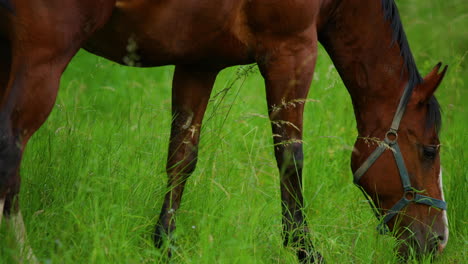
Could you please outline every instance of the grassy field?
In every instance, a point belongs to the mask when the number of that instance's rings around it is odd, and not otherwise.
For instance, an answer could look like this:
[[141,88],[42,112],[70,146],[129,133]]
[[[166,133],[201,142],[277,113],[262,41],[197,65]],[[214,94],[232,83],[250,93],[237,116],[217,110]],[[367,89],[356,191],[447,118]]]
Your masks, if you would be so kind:
[[[81,51],[72,62],[64,75],[55,108],[49,119],[29,143],[22,166],[21,204],[31,244],[42,263],[160,263],[164,254],[152,246],[151,234],[164,196],[166,182],[165,165],[170,127],[170,92],[173,67],[149,69],[133,69],[116,65]],[[266,117],[266,105],[263,81],[255,66],[251,74],[245,75],[246,67],[226,69],[218,78],[204,122],[198,168],[188,182],[178,220],[173,263],[296,263],[294,251],[282,248],[279,179],[274,159],[269,121]],[[304,144],[305,158],[304,183],[307,215],[316,247],[330,263],[396,263],[393,250],[397,242],[389,237],[378,235],[375,229],[377,222],[359,190],[353,184],[349,166],[351,151],[357,133],[350,98],[325,52],[321,48],[310,98],[316,100],[307,104],[305,117]],[[468,77],[468,4],[463,0],[449,1],[430,0],[426,1],[398,1],[405,28],[420,71],[424,76],[439,60],[449,65],[449,71],[437,94],[443,109],[442,149],[441,153],[450,230],[450,239],[445,252],[435,263],[467,263],[468,175],[468,129],[467,87]],[[0,243],[7,246],[0,249],[0,263],[12,263],[17,252],[12,235],[4,230],[0,232]]]

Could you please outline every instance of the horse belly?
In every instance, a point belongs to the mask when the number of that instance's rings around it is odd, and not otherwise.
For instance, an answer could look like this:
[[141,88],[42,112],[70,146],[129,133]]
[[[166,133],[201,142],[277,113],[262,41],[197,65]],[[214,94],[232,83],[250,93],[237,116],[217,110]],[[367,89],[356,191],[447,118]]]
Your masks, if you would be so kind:
[[89,40],[85,47],[89,51],[96,54],[121,64],[129,64],[133,66],[157,66],[171,64],[191,63],[196,64],[205,63],[220,64],[226,66],[250,62],[246,47],[231,33],[230,24],[234,17],[233,13],[240,9],[240,5],[232,1],[226,1],[210,0],[182,2],[178,1],[163,1],[159,2],[126,0],[118,2],[109,23]]

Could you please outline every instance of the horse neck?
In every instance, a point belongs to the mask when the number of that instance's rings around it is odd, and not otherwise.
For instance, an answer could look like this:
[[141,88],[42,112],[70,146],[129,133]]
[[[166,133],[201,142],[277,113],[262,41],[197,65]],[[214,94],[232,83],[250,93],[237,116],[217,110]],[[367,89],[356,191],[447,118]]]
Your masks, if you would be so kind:
[[[394,5],[393,0],[366,0],[357,4],[353,1],[341,1],[334,10],[329,22],[320,29],[319,39],[328,52],[349,92],[353,103],[359,134],[363,136],[371,135],[373,131],[379,131],[383,129],[388,129],[404,89],[409,80],[410,75],[407,69],[411,68],[415,70],[411,75],[412,82],[420,78],[414,65],[413,59],[408,48],[409,57],[405,58],[401,55],[398,40],[394,40],[394,31],[390,23],[392,18],[385,18],[382,3]],[[400,37],[406,44],[406,38],[402,30]],[[399,20],[396,6],[394,11],[397,17],[393,17],[394,21]]]

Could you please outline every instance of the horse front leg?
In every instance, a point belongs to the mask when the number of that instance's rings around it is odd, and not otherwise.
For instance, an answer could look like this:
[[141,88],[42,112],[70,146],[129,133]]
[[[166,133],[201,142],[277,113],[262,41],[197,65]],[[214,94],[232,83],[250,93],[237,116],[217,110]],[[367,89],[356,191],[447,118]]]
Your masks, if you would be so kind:
[[259,61],[260,71],[265,79],[269,114],[273,134],[275,155],[280,175],[282,207],[282,216],[284,245],[294,248],[300,261],[304,263],[310,263],[315,261],[322,262],[321,256],[313,249],[303,211],[302,177],[303,161],[302,135],[303,123],[303,112],[312,77],[316,59],[316,41],[313,37],[309,42],[301,44],[284,42],[272,44],[275,48],[266,50]]
[[[188,178],[194,170],[196,165],[199,139],[202,121],[210,95],[218,70],[204,69],[195,66],[191,67],[187,66],[176,66],[173,80],[172,97],[172,114],[173,116],[166,171],[168,176],[167,191],[155,230],[154,237],[155,247],[161,247],[164,241],[175,229],[175,214],[180,205],[185,184]],[[167,255],[171,256],[170,250]]]

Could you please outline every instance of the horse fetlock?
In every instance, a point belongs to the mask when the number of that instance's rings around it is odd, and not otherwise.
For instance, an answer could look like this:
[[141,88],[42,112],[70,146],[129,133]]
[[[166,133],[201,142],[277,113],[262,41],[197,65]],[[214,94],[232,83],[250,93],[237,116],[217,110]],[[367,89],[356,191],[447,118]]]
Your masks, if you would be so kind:
[[165,242],[169,242],[170,240],[171,235],[175,229],[176,228],[174,218],[173,220],[172,215],[168,215],[170,216],[161,217],[156,225],[155,230],[153,237],[154,243],[156,248],[161,248]]
[[164,242],[165,241],[166,241],[167,234],[166,232],[160,224],[158,223],[155,228],[155,233],[154,231],[153,238],[154,244],[156,248],[161,248]]
[[285,247],[289,247],[295,250],[300,263],[324,263],[323,259],[320,253],[316,251],[313,245],[308,228],[304,225],[294,225],[294,227],[289,227],[292,229],[283,229],[283,243]]
[[311,263],[322,264],[326,263],[321,254],[312,247],[310,250],[305,249],[301,249],[297,251],[297,255],[300,262],[301,263]]

